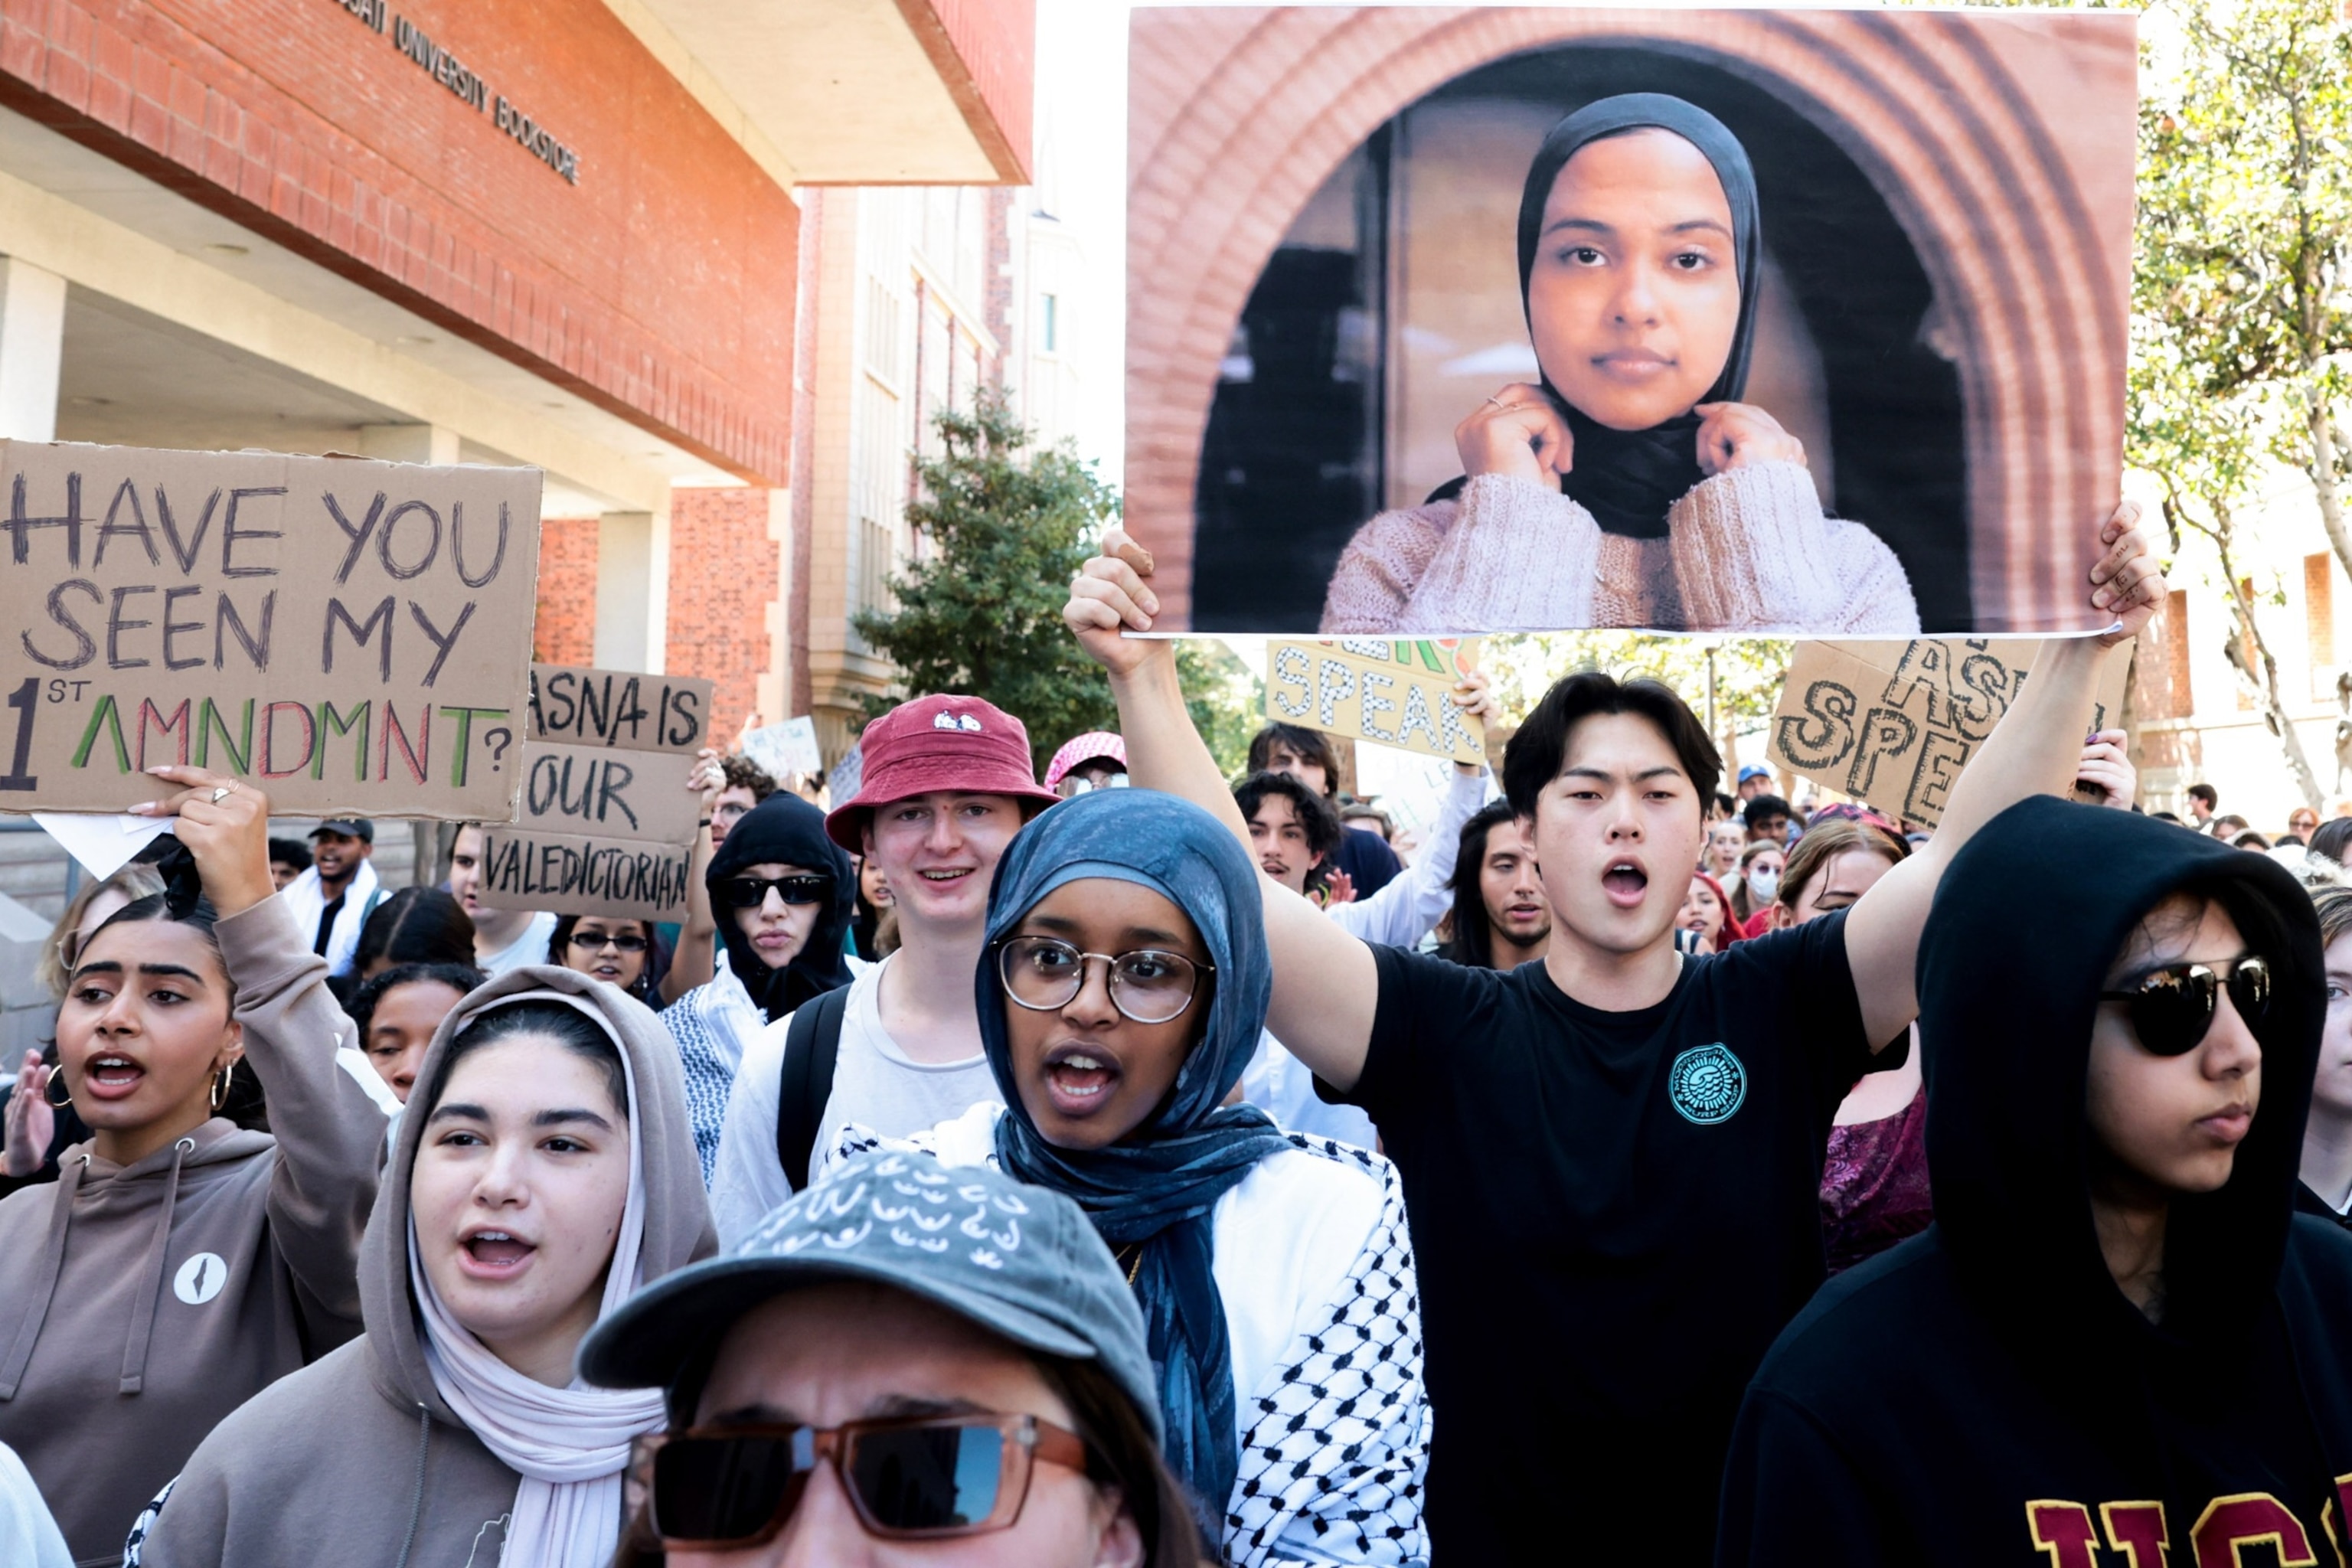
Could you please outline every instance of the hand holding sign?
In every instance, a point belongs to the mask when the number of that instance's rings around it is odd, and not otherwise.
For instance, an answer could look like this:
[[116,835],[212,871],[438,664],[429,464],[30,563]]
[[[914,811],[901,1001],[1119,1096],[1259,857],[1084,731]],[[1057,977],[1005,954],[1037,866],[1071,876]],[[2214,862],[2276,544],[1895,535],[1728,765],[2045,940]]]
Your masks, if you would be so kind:
[[173,833],[195,860],[205,895],[223,919],[262,903],[277,890],[269,870],[268,831],[270,802],[261,792],[234,777],[192,767],[160,765],[147,770],[157,778],[179,787],[179,793],[131,806],[131,815],[174,817]]
[[1072,582],[1070,597],[1064,609],[1064,620],[1090,656],[1115,678],[1131,675],[1162,649],[1122,637],[1124,631],[1149,632],[1160,603],[1144,580],[1153,573],[1152,554],[1116,526],[1103,534],[1100,553],[1087,560]]

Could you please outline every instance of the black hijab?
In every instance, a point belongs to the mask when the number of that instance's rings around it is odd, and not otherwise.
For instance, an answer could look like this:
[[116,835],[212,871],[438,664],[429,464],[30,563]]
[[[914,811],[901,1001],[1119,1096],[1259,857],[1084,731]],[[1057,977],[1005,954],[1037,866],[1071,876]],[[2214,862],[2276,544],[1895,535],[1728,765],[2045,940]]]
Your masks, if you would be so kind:
[[[805,1001],[849,983],[843,942],[857,888],[850,858],[826,836],[824,814],[795,795],[780,790],[737,821],[717,850],[705,876],[719,939],[730,968],[771,1023],[782,1018]],[[720,884],[754,865],[790,864],[831,876],[834,885],[802,950],[786,965],[772,969],[763,963],[738,926],[734,910],[718,896]]]
[[[1517,257],[1524,314],[1546,205],[1559,173],[1574,154],[1593,142],[1639,129],[1663,129],[1691,143],[1708,160],[1722,185],[1731,215],[1740,301],[1733,339],[1723,370],[1701,402],[1736,401],[1744,390],[1754,331],[1754,310],[1760,267],[1759,210],[1754,174],[1744,149],[1726,126],[1706,111],[1676,97],[1635,92],[1600,100],[1562,119],[1549,132],[1533,159],[1524,185],[1517,226]],[[1562,490],[1591,511],[1603,531],[1638,538],[1664,538],[1667,510],[1705,478],[1697,461],[1698,415],[1687,412],[1646,429],[1622,432],[1600,424],[1570,405],[1544,374],[1541,384],[1570,426],[1573,446],[1573,469],[1560,479]],[[1467,479],[1458,479],[1433,494],[1431,500],[1456,498]]]

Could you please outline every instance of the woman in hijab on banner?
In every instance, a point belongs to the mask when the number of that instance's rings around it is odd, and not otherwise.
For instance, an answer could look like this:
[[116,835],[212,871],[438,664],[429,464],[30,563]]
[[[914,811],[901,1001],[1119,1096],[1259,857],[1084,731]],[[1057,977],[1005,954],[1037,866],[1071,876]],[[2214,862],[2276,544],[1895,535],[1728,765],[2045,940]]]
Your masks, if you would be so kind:
[[523,966],[474,991],[445,1022],[422,1064],[363,1241],[357,1278],[366,1336],[277,1384],[217,1426],[136,1528],[125,1561],[141,1568],[293,1568],[332,1558],[428,1564],[500,1563],[506,1568],[604,1568],[618,1545],[625,1508],[623,1475],[633,1441],[665,1423],[661,1392],[591,1389],[575,1375],[575,1351],[587,1331],[640,1288],[716,1251],[672,1044],[643,1007],[583,973],[551,966]]
[[1505,386],[1468,414],[1454,433],[1465,472],[1416,508],[1381,514],[1356,533],[1330,579],[1320,629],[1327,635],[1636,627],[1886,637],[1916,635],[1920,620],[1909,582],[1893,552],[1864,525],[1824,515],[1800,443],[1766,410],[1744,402],[1764,257],[1756,182],[1746,151],[1716,117],[1679,98],[1642,92],[1602,99],[1559,121],[1536,152],[1517,223],[1519,288],[1541,380]]
[[790,1015],[803,1002],[849,983],[853,971],[844,945],[855,915],[859,877],[847,855],[826,836],[824,813],[791,793],[778,791],[738,819],[716,851],[705,878],[724,959],[712,981],[687,994],[659,1016],[676,1042],[683,1068],[696,1148],[707,1184],[716,1161],[726,1108],[746,1046],[761,1028]]
[[[1042,815],[1017,836],[997,871],[976,984],[983,1046],[1003,1097],[904,1142],[957,1166],[985,1163],[1075,1199],[1109,1245],[1142,1310],[1167,1431],[1166,1452],[1235,1568],[1297,1563],[1415,1563],[1429,1552],[1420,1512],[1431,1422],[1422,1380],[1417,1285],[1399,1184],[1386,1160],[1357,1148],[1282,1132],[1255,1107],[1223,1106],[1260,1037],[1271,988],[1255,868],[1234,837],[1206,813],[1169,795],[1132,789],[1087,793]],[[832,1153],[836,1161],[886,1143],[853,1125]]]

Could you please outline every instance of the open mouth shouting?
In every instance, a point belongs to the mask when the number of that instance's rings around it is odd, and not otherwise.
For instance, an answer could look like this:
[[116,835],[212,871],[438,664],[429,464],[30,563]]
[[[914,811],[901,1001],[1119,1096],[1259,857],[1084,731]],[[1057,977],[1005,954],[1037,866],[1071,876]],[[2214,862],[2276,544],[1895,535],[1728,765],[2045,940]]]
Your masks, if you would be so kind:
[[1123,1075],[1117,1058],[1102,1047],[1086,1042],[1070,1042],[1047,1052],[1040,1073],[1050,1103],[1057,1115],[1072,1119],[1084,1119],[1100,1110]]
[[82,1090],[95,1100],[105,1101],[121,1100],[136,1092],[147,1075],[143,1067],[129,1056],[114,1051],[102,1051],[90,1058],[83,1069]]
[[486,1226],[467,1231],[459,1244],[457,1261],[460,1270],[468,1278],[488,1281],[499,1281],[514,1279],[527,1268],[537,1249],[537,1245],[523,1239],[509,1230]]
[[1604,892],[1612,904],[1618,908],[1629,910],[1638,908],[1645,895],[1649,880],[1646,870],[1636,858],[1622,856],[1607,863],[1601,879]]

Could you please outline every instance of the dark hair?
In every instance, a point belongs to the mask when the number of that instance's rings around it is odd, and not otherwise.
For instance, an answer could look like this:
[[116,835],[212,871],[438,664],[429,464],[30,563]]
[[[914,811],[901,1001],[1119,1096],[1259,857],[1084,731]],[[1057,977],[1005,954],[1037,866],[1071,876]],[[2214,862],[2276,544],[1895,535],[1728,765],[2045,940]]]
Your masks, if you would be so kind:
[[270,837],[268,841],[268,857],[271,864],[289,864],[299,872],[311,868],[313,858],[308,847],[301,840],[281,837]]
[[1451,920],[1452,940],[1442,954],[1453,962],[1471,967],[1494,968],[1491,927],[1483,895],[1482,879],[1484,856],[1493,827],[1516,819],[1509,802],[1497,800],[1484,806],[1465,823],[1459,834],[1457,857],[1450,886],[1453,895]]
[[1732,796],[1722,793],[1718,790],[1713,795],[1714,808],[1725,821],[1736,816],[1740,809],[1740,803]]
[[554,966],[571,968],[566,952],[578,921],[584,918],[605,921],[608,924],[636,924],[645,940],[644,964],[636,981],[625,993],[642,1002],[651,997],[668,964],[669,953],[655,922],[635,917],[611,917],[599,914],[566,914],[559,917],[549,939],[546,962]]
[[1329,803],[1292,774],[1261,770],[1253,773],[1234,788],[1234,799],[1244,819],[1253,818],[1261,803],[1269,795],[1278,795],[1289,802],[1305,836],[1311,854],[1326,861],[1339,846],[1340,822]]
[[2210,784],[2196,783],[2188,786],[2186,793],[2189,797],[2203,801],[2210,809],[2218,809],[2218,792]]
[[1559,679],[1548,690],[1507,747],[1503,767],[1505,793],[1517,815],[1533,817],[1540,791],[1559,775],[1573,727],[1595,715],[1630,714],[1650,721],[1669,743],[1692,786],[1702,823],[1721,775],[1720,754],[1701,722],[1672,688],[1647,676],[1621,682],[1601,671],[1585,670]]
[[778,782],[762,768],[743,753],[730,753],[722,759],[720,764],[724,781],[722,788],[745,788],[752,793],[755,804],[763,801],[779,789]]
[[475,926],[455,897],[438,888],[411,887],[394,892],[369,914],[362,929],[353,958],[352,970],[360,973],[379,959],[396,964],[425,963],[471,964],[476,959]]
[[223,974],[226,975],[226,961],[221,958],[216,932],[217,912],[209,899],[200,897],[187,914],[176,919],[169,912],[167,893],[156,893],[137,899],[103,921],[81,945],[77,963],[83,962],[100,934],[118,924],[163,922],[179,924],[196,931],[221,964]]
[[2273,847],[2304,847],[2306,841],[2300,836],[2291,832],[2281,836],[2273,841]]
[[437,1106],[456,1066],[467,1056],[490,1046],[522,1037],[547,1037],[598,1067],[612,1102],[625,1118],[629,1113],[626,1071],[614,1041],[596,1020],[569,1004],[533,998],[488,1008],[476,1015],[449,1043],[423,1094],[410,1099],[411,1109],[421,1106],[427,1116]]
[[2352,856],[2352,817],[2336,817],[2324,822],[2313,834],[2306,847],[2307,852],[2326,857],[2341,864]]
[[[1066,1358],[1023,1350],[1044,1381],[1071,1413],[1076,1433],[1087,1447],[1087,1479],[1098,1488],[1116,1488],[1128,1512],[1135,1521],[1144,1551],[1143,1568],[1195,1568],[1208,1557],[1194,1520],[1190,1494],[1167,1465],[1149,1425],[1131,1399],[1097,1361]],[[688,1427],[717,1356],[717,1339],[685,1362],[666,1394],[671,1431]],[[667,1559],[644,1505],[625,1526],[612,1568],[659,1568]]]
[[2233,847],[2242,849],[2268,850],[2273,846],[2260,832],[2249,830],[2239,834],[2231,840]]
[[2158,811],[2148,814],[2152,819],[2177,825],[2181,824],[2182,819],[2176,814],[2165,811]]
[[1751,834],[1766,820],[1776,816],[1785,819],[1793,816],[1792,808],[1787,800],[1778,795],[1767,794],[1752,797],[1743,808],[1742,820]]
[[1324,795],[1334,795],[1339,787],[1339,769],[1337,755],[1328,736],[1318,731],[1276,721],[1265,726],[1252,738],[1247,757],[1247,768],[1252,774],[1271,771],[1270,758],[1277,746],[1297,755],[1303,762],[1321,768],[1325,776]]
[[356,1026],[359,1049],[364,1051],[373,1012],[384,995],[400,986],[414,984],[438,984],[447,985],[462,996],[484,983],[488,977],[475,965],[440,963],[411,963],[395,966],[362,984],[345,1005],[345,1011]]

